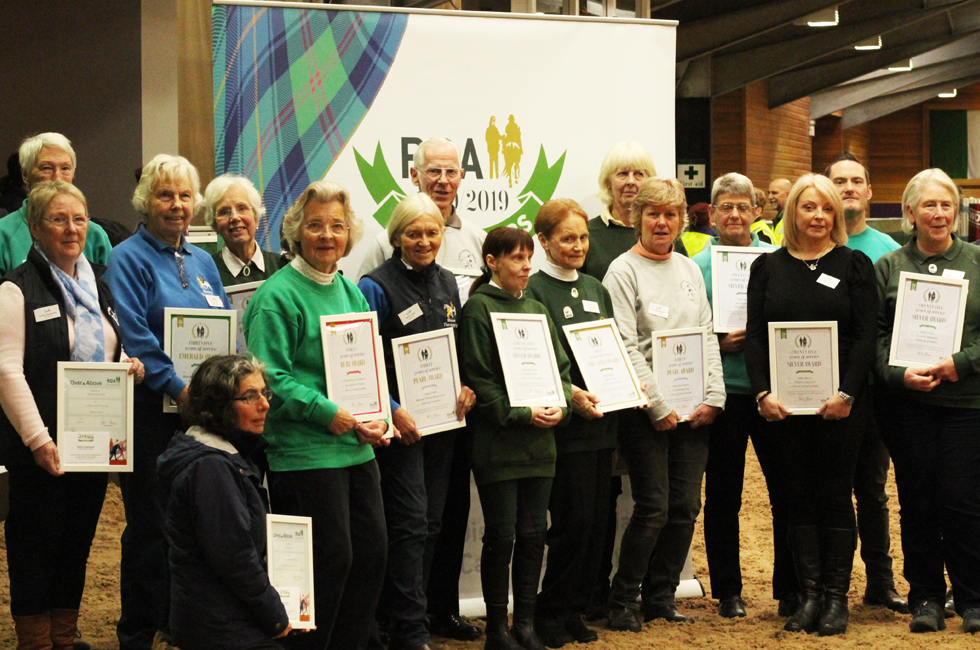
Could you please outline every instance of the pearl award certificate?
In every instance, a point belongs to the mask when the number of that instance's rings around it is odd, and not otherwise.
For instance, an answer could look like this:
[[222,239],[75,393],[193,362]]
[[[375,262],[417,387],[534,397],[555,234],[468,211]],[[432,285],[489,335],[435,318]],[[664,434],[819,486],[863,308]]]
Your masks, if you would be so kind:
[[714,333],[726,333],[745,329],[747,317],[747,289],[751,264],[759,256],[770,252],[775,249],[760,247],[712,246],[710,250],[711,258],[711,273],[713,328]]
[[313,629],[315,625],[313,563],[312,518],[267,513],[266,517],[267,555],[269,581],[279,594],[293,629]]
[[838,336],[837,321],[816,321],[812,322],[769,322],[770,384],[772,394],[796,415],[813,415],[831,397],[837,393],[839,384]]
[[58,403],[57,408],[57,443],[63,472],[133,472],[133,417],[134,377],[128,373],[131,363],[99,363],[57,362]]
[[888,365],[910,367],[931,367],[946,357],[960,350],[969,284],[969,280],[938,277],[929,275],[904,272],[900,273]]
[[391,340],[400,403],[412,416],[420,433],[426,435],[465,426],[465,418],[461,421],[457,419],[456,405],[462,386],[458,366],[454,328],[449,327]]
[[658,390],[668,404],[677,414],[681,421],[686,421],[706,399],[708,370],[706,354],[707,340],[707,329],[703,327],[652,331],[652,357],[653,373],[658,383]]
[[326,377],[327,397],[349,412],[359,422],[390,418],[390,407],[381,336],[379,334],[377,314],[373,311],[320,317],[320,328]]
[[628,408],[646,406],[647,400],[640,388],[640,383],[624,346],[616,323],[611,318],[563,326],[571,351],[586,384],[585,388],[600,400],[596,409],[602,413]]
[[[235,310],[215,309],[188,309],[167,307],[164,311],[164,351],[172,360],[174,369],[179,378],[188,383],[197,367],[205,360],[213,356],[236,354],[237,314]],[[170,395],[164,395],[163,404],[163,413],[178,413],[177,404]]]
[[544,314],[502,313],[489,313],[501,361],[510,407],[528,407],[567,406],[564,391],[550,334],[547,318]]

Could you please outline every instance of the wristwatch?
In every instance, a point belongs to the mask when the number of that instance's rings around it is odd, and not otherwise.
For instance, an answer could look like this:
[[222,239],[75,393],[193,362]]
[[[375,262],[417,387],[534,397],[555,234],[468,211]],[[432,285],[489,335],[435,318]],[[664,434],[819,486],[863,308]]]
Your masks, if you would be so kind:
[[852,406],[855,401],[855,397],[850,395],[846,393],[841,390],[839,390],[837,394],[844,402],[848,406]]

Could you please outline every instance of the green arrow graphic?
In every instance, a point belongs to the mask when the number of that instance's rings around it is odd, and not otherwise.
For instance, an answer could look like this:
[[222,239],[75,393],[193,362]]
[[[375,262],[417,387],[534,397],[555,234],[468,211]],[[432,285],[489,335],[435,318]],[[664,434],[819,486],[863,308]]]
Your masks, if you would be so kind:
[[488,231],[501,226],[513,226],[522,228],[530,232],[533,226],[533,222],[538,210],[543,203],[551,199],[561,176],[566,153],[565,151],[552,167],[548,165],[544,147],[541,146],[536,164],[524,191],[517,197],[521,202],[520,206],[513,214],[502,221],[487,229]]
[[382,227],[386,228],[395,207],[407,196],[392,175],[386,162],[379,141],[376,148],[373,165],[366,161],[355,148],[354,152],[357,165],[363,180],[374,201],[379,205],[373,216]]

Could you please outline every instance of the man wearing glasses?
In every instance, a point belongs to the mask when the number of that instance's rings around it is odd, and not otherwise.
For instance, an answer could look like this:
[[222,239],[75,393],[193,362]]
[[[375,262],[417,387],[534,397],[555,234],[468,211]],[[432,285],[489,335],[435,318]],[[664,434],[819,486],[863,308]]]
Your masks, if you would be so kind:
[[[461,303],[465,303],[471,283],[480,273],[482,245],[486,235],[485,231],[462,221],[455,209],[454,204],[464,173],[461,167],[459,151],[451,141],[442,137],[433,137],[420,144],[414,155],[412,168],[410,172],[412,182],[419,190],[429,195],[440,209],[446,226],[444,237],[436,261],[439,265],[453,273],[456,278],[459,289]],[[388,240],[388,233],[382,230],[369,245],[357,276],[362,276],[373,270],[392,255],[393,250]]]

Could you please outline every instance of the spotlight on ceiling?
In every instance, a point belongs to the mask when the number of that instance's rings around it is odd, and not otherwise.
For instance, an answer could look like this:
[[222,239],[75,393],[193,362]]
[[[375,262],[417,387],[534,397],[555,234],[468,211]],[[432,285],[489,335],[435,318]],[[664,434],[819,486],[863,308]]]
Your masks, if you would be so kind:
[[833,6],[813,13],[794,21],[794,25],[814,27],[833,27],[839,25],[839,16],[837,6]]
[[906,71],[911,71],[913,68],[913,63],[911,59],[909,59],[906,65],[901,65],[889,66],[888,70],[893,72]]
[[880,34],[879,36],[873,37],[860,42],[854,46],[854,49],[863,51],[870,50],[879,50],[882,46],[882,40]]
[[950,92],[946,92],[940,93],[939,92],[938,97],[943,98],[955,98],[957,95],[957,89],[954,89]]

